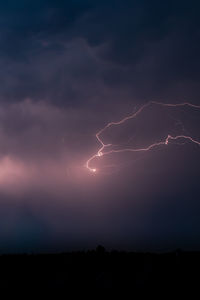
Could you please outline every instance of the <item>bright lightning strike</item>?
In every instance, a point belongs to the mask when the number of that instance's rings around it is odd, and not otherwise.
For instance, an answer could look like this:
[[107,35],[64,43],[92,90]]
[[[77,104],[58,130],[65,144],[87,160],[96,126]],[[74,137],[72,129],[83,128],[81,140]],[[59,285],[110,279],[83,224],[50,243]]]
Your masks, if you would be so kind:
[[112,146],[112,144],[105,144],[101,138],[101,134],[107,129],[112,126],[115,126],[120,125],[124,123],[128,120],[133,119],[140,114],[143,110],[151,105],[157,105],[167,107],[179,107],[188,106],[194,108],[200,109],[200,106],[192,104],[187,102],[176,104],[167,104],[159,102],[154,101],[150,101],[141,107],[134,113],[124,118],[117,122],[110,122],[100,130],[96,133],[96,138],[100,145],[98,152],[89,158],[86,163],[86,168],[91,172],[96,174],[97,170],[98,169],[90,167],[91,162],[96,158],[106,155],[114,153],[131,152],[139,152],[148,151],[154,148],[164,145],[168,145],[170,140],[176,140],[181,139],[190,140],[191,142],[196,144],[200,146],[200,141],[198,141],[194,139],[190,136],[185,135],[181,135],[173,136],[169,134],[166,138],[158,142],[151,144],[148,146],[144,148],[127,148],[116,150],[111,150],[106,152],[105,149],[110,146]]

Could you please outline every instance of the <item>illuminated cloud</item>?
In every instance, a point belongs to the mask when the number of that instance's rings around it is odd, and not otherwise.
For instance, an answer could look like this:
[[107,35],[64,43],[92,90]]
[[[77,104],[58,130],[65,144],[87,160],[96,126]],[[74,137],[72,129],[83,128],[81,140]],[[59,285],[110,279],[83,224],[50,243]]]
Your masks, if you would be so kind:
[[[172,137],[180,133],[198,140],[199,136],[199,111],[181,109],[168,115],[158,107],[142,114],[136,121],[127,122],[122,126],[107,129],[101,138],[106,144],[115,144],[100,150],[95,134],[110,122],[120,120],[151,101],[174,104],[184,102],[190,102],[199,105],[200,87],[199,83],[200,53],[199,34],[200,30],[199,3],[195,2],[188,6],[188,1],[103,1],[34,1],[10,0],[0,3],[1,32],[0,37],[0,226],[0,249],[41,249],[45,244],[48,249],[53,245],[54,249],[95,247],[97,243],[104,243],[112,247],[136,247],[137,243],[144,246],[166,245],[173,242],[179,246],[195,244],[200,232],[199,204],[199,149],[189,142],[182,147],[176,144],[184,141],[176,141],[159,151],[149,151],[145,154],[137,153],[116,153],[112,155],[103,155],[104,150],[121,150],[128,141],[131,147],[144,147],[161,140],[165,141],[170,131]],[[92,174],[85,168],[86,160],[96,153],[98,156],[91,162]],[[180,120],[184,119],[185,133],[179,120]],[[110,166],[102,172],[104,166]]]

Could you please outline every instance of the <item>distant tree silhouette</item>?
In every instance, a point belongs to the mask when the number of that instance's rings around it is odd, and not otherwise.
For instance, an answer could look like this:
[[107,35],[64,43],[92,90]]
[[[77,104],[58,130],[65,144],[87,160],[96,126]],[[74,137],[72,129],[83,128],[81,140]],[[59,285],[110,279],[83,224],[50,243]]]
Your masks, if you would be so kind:
[[105,249],[102,245],[98,245],[96,248],[96,253],[98,254],[102,254],[100,255],[105,254],[106,250]]

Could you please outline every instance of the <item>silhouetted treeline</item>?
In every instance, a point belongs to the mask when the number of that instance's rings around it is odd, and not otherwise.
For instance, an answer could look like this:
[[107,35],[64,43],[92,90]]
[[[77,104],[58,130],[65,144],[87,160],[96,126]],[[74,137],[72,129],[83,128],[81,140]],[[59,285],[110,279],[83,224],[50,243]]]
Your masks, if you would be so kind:
[[124,291],[135,294],[152,293],[160,291],[166,293],[173,292],[174,290],[183,292],[190,291],[195,291],[200,294],[200,252],[187,252],[177,251],[163,254],[143,253],[130,253],[114,251],[106,252],[104,248],[100,246],[96,250],[84,252],[77,252],[58,254],[16,255],[4,255],[0,256],[0,290],[6,290],[22,291],[26,289],[30,291],[42,289],[49,291],[58,290],[66,294],[70,291],[105,291],[122,292]]

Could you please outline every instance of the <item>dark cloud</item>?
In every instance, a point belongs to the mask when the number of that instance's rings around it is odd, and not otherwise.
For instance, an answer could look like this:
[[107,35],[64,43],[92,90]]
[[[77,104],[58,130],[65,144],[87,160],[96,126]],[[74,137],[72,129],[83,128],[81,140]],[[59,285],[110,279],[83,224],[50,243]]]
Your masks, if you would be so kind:
[[[137,156],[130,154],[108,157],[95,161],[97,165],[117,164],[117,169],[112,174],[102,173],[97,176],[91,176],[85,168],[86,160],[98,150],[98,145],[94,134],[109,121],[117,120],[133,111],[143,103],[152,100],[174,103],[189,101],[198,104],[200,92],[199,83],[199,47],[200,26],[199,15],[199,1],[191,1],[105,1],[80,0],[72,1],[13,1],[0,2],[0,80],[0,201],[0,238],[1,250],[18,249],[67,248],[93,246],[100,242],[112,247],[156,247],[182,245],[200,247],[195,242],[199,232],[199,191],[197,179],[199,175],[199,149],[188,143],[183,147],[174,144],[163,150]],[[145,145],[154,140],[166,137],[168,130],[184,130],[174,124],[184,120],[185,130],[198,139],[199,111],[184,108],[179,111],[167,112],[153,106],[136,120],[124,127],[114,128],[104,136],[105,140],[116,139],[116,143],[121,145],[132,139],[138,146]],[[183,223],[187,220],[188,227]]]
[[194,93],[194,84],[198,80],[199,58],[199,20],[198,16],[199,6],[198,2],[194,1],[189,5],[187,1],[170,1],[163,3],[159,1],[122,2],[86,1],[61,1],[58,6],[54,1],[33,2],[31,6],[21,1],[16,5],[12,0],[6,4],[1,4],[2,8],[1,13],[2,30],[0,40],[2,85],[0,91],[1,101],[20,101],[28,97],[41,100],[50,101],[57,105],[80,105],[86,102],[101,101],[102,97],[106,98],[108,93],[102,94],[102,90],[106,88],[110,91],[129,92],[129,97],[145,100],[150,97],[163,97],[167,99],[175,93],[176,97],[191,96],[197,100],[200,92],[196,83]]

